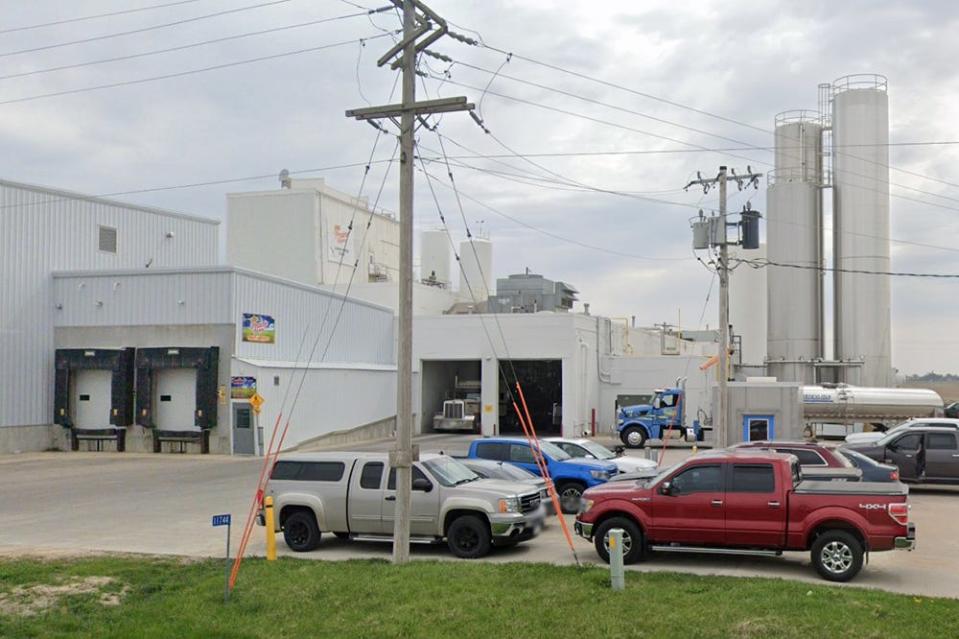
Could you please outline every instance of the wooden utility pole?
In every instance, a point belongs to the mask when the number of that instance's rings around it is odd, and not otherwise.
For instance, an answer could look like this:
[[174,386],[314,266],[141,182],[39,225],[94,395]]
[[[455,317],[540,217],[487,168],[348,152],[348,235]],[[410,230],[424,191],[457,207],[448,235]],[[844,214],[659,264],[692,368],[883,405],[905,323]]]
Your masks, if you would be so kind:
[[470,110],[475,107],[462,97],[415,102],[416,54],[448,32],[446,22],[419,0],[391,0],[403,13],[403,38],[378,60],[378,66],[382,66],[398,55],[391,65],[393,69],[400,68],[402,73],[402,103],[350,110],[345,115],[361,120],[388,119],[396,123],[399,117],[400,155],[400,251],[398,323],[396,446],[390,453],[390,467],[396,469],[396,487],[394,525],[393,562],[397,564],[407,563],[409,558],[412,463],[418,459],[418,451],[412,446],[412,319],[414,172],[414,129],[417,118],[434,113]]

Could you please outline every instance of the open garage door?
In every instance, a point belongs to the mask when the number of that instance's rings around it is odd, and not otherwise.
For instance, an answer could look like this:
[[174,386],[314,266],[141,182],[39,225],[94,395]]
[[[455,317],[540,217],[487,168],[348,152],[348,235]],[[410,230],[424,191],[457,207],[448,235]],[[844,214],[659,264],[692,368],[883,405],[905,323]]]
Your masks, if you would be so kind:
[[[522,387],[524,394],[538,436],[557,435],[562,433],[562,397],[563,393],[562,360],[502,360],[502,369],[510,378],[512,384],[513,370]],[[502,380],[500,386],[500,433],[505,434],[522,434],[522,430]]]
[[422,375],[421,414],[421,433],[442,432],[472,434],[480,432],[481,412],[481,360],[424,360],[421,364]]

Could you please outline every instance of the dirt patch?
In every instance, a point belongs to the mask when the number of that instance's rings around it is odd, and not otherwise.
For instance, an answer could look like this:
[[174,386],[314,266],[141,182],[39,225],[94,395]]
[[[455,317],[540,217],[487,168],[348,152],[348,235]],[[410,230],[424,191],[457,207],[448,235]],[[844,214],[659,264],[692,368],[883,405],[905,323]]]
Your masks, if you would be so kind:
[[773,621],[765,617],[764,618],[748,619],[741,622],[734,627],[734,636],[746,639],[757,639],[772,636],[776,633]]
[[118,606],[129,591],[129,587],[125,584],[119,589],[104,590],[116,582],[115,578],[102,576],[92,576],[79,579],[74,579],[58,584],[41,584],[30,586],[18,586],[5,593],[0,593],[0,614],[11,616],[35,616],[53,607],[64,597],[76,595],[99,595],[98,600],[101,605],[110,607]]

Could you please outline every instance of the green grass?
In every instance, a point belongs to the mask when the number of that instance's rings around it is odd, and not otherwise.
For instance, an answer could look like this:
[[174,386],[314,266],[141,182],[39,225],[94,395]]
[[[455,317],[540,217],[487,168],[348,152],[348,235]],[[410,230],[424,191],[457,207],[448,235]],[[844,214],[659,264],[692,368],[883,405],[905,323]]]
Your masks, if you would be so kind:
[[535,637],[591,639],[638,637],[871,637],[959,637],[959,601],[898,595],[875,591],[777,580],[695,576],[666,573],[628,573],[625,592],[611,592],[604,569],[525,564],[487,564],[462,561],[418,562],[399,568],[380,561],[327,562],[283,559],[271,564],[261,560],[246,560],[230,603],[223,605],[223,561],[99,557],[64,561],[24,560],[0,561],[0,611],[14,588],[67,583],[91,576],[115,578],[105,589],[115,592],[127,589],[120,606],[105,607],[96,593],[62,596],[34,617],[0,612],[0,637],[144,637],[304,638],[377,637],[482,638]]

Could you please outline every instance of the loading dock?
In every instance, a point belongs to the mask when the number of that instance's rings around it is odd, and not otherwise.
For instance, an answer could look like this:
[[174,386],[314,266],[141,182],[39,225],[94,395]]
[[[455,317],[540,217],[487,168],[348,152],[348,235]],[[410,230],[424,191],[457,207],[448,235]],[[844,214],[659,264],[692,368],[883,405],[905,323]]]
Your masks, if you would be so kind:
[[[562,360],[502,360],[501,368],[511,381],[513,387],[517,379],[522,387],[524,397],[537,434],[541,436],[562,434],[563,414],[563,385]],[[522,433],[522,429],[504,384],[501,388],[500,409],[500,432],[504,434]],[[509,390],[516,396],[515,387]]]
[[[480,432],[482,373],[481,360],[428,360],[421,362],[422,378],[422,389],[421,432]],[[467,428],[465,424],[469,417],[473,417],[473,427]]]

